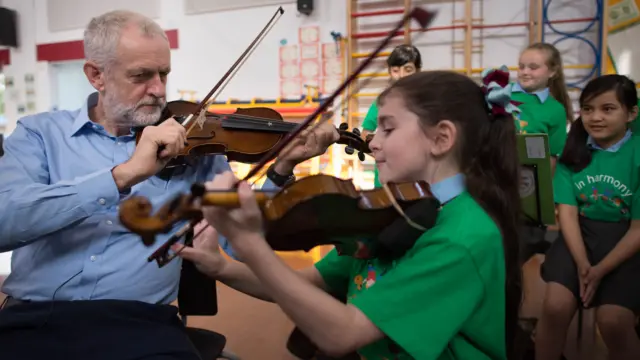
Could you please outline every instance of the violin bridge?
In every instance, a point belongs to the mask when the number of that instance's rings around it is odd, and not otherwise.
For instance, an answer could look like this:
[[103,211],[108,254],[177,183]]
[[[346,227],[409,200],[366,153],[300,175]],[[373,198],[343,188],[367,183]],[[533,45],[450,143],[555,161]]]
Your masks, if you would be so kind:
[[206,110],[204,107],[200,112],[197,117],[196,122],[200,127],[200,130],[203,130],[205,122],[206,122]]

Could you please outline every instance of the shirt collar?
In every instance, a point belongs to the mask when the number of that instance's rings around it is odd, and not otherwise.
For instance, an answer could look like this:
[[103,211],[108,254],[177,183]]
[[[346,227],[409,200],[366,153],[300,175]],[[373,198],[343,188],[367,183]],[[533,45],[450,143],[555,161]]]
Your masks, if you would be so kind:
[[517,82],[512,85],[512,92],[520,92],[532,94],[536,96],[537,96],[541,103],[543,103],[546,101],[550,94],[550,92],[549,88],[547,88],[531,93],[530,93],[523,89],[521,85]]
[[82,128],[88,124],[94,124],[89,117],[89,109],[96,106],[98,102],[98,92],[94,92],[88,96],[83,106],[78,113],[74,120],[71,131],[70,136],[76,135]]
[[435,197],[443,204],[451,200],[461,194],[466,188],[465,182],[465,178],[463,174],[458,174],[431,185],[431,190]]
[[608,152],[616,152],[630,139],[632,135],[632,131],[631,130],[627,130],[624,137],[616,143],[608,148],[604,149],[597,145],[593,138],[590,135],[587,140],[587,146],[591,148],[591,149],[607,151]]

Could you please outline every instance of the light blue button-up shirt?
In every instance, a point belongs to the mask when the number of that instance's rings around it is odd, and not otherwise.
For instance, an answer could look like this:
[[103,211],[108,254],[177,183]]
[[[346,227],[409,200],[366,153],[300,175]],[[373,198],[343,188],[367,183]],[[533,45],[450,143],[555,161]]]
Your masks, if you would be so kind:
[[[548,87],[541,90],[532,93],[530,94],[536,95],[536,96],[542,104],[546,101],[550,94],[550,90]],[[527,91],[523,89],[521,85],[517,82],[514,82],[512,86],[512,92],[519,92],[528,93]]]
[[444,179],[439,182],[435,183],[431,185],[431,191],[436,199],[438,199],[441,204],[447,203],[459,195],[466,190],[466,183],[465,177],[461,172],[455,175]]
[[590,136],[588,136],[587,141],[587,146],[593,149],[600,150],[608,152],[616,152],[630,139],[632,135],[632,131],[631,130],[627,130],[623,138],[608,148],[604,149],[597,144],[594,139]]
[[[155,262],[148,262],[146,258],[174,233],[158,235],[155,245],[147,248],[138,237],[119,224],[118,205],[125,196],[120,194],[111,173],[112,168],[128,160],[135,149],[135,134],[115,137],[88,118],[88,109],[96,105],[98,96],[94,93],[88,97],[85,106],[75,111],[57,111],[28,116],[19,121],[15,130],[5,141],[5,154],[0,160],[0,252],[13,251],[11,271],[2,288],[4,293],[22,300],[53,300],[55,291],[55,300],[114,299],[136,300],[152,303],[171,303],[177,296],[181,263],[179,257],[160,269]],[[214,175],[231,169],[224,156],[208,156],[202,158],[197,165],[166,179],[153,177],[132,187],[131,194],[147,197],[156,209],[181,192],[188,192],[192,183],[211,180]],[[220,239],[221,245],[227,253],[234,256],[225,239]],[[267,179],[264,189],[278,189]],[[176,224],[175,230],[184,223]]]

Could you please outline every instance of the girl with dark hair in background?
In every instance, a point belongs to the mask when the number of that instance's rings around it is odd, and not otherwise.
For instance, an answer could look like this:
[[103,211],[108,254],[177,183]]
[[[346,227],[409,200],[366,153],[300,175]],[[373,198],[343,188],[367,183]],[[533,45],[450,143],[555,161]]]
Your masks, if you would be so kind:
[[547,284],[542,316],[537,324],[536,345],[536,358],[542,360],[555,360],[560,358],[565,342],[568,327],[578,307],[595,307],[597,324],[611,359],[640,359],[640,341],[635,331],[636,316],[640,311],[640,203],[640,138],[631,135],[629,125],[638,114],[636,86],[634,82],[622,75],[605,75],[589,82],[580,96],[580,118],[573,123],[554,176],[554,197],[558,207],[561,236],[551,245],[541,269],[542,278]]

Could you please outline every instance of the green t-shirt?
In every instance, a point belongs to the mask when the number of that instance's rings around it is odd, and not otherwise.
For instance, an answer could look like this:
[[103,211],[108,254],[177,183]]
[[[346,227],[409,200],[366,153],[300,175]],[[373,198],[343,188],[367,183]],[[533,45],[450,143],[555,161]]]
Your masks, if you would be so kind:
[[[368,131],[373,132],[377,129],[378,108],[376,99],[371,105],[362,123],[363,129]],[[377,188],[383,187],[379,180],[378,168],[375,165],[374,170],[374,187]]]
[[536,94],[531,94],[524,92],[512,92],[511,100],[522,103],[518,106],[520,113],[516,115],[516,128],[522,133],[539,133],[548,134],[549,140],[549,145],[551,156],[560,156],[563,150],[567,136],[567,119],[565,110],[563,105],[550,95],[542,102]]
[[555,203],[577,206],[581,215],[594,220],[609,221],[615,222],[626,219],[640,219],[640,137],[632,136],[615,152],[600,150],[592,150],[592,162],[582,171],[575,173],[563,164],[558,163],[555,173],[553,184]]
[[505,263],[500,230],[468,192],[464,192],[444,205],[433,228],[423,234],[403,257],[391,263],[384,263],[375,259],[368,260],[338,255],[335,249],[315,265],[331,291],[346,296],[348,302],[359,308],[387,337],[358,350],[363,360],[391,359],[446,360],[506,359],[505,335]]

